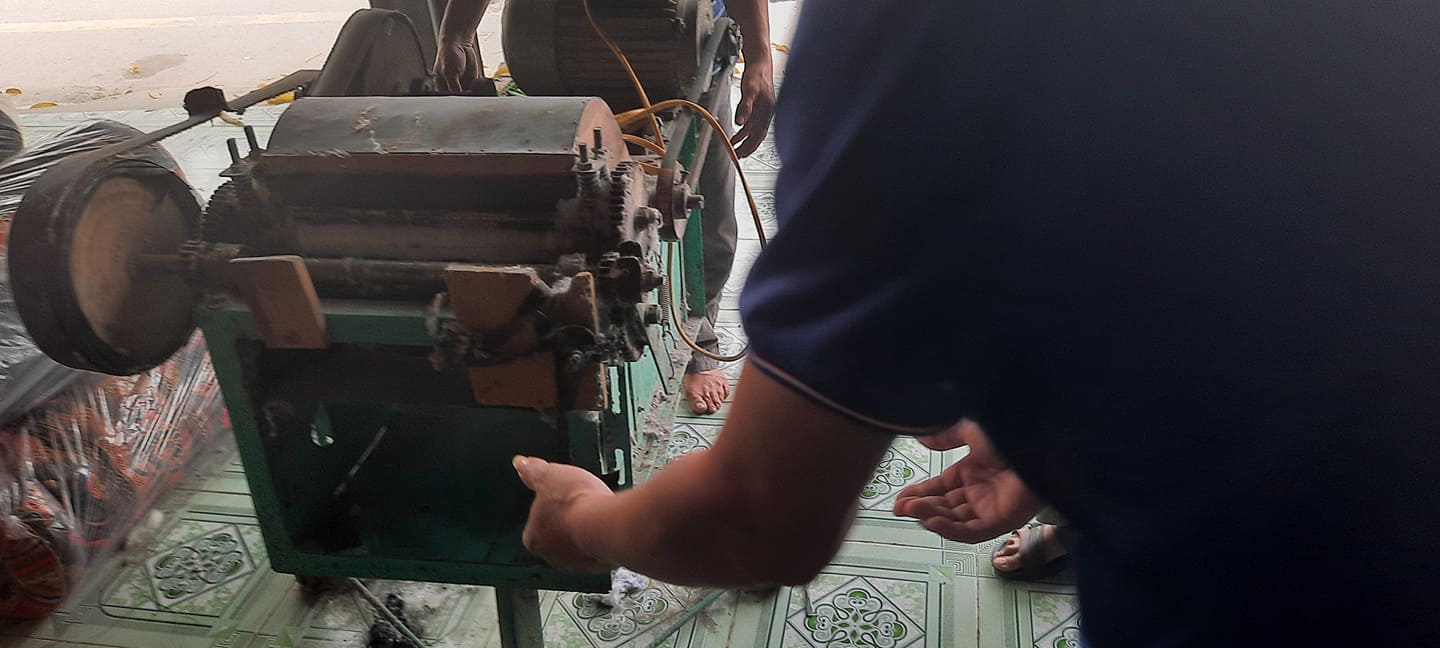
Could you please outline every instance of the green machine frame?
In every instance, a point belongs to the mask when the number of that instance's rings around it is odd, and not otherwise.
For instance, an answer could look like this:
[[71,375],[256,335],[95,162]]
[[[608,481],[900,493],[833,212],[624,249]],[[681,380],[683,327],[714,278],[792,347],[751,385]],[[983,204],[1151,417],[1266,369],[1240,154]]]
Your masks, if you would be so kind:
[[[333,300],[320,302],[331,347],[323,350],[268,349],[244,302],[225,299],[202,306],[199,318],[230,416],[273,569],[302,576],[374,578],[495,585],[504,646],[543,646],[536,590],[607,591],[610,576],[557,572],[526,552],[520,540],[531,496],[509,464],[514,455],[523,454],[584,466],[618,489],[634,484],[631,449],[656,405],[676,390],[674,327],[684,325],[669,318],[651,328],[650,343],[641,361],[608,367],[608,408],[600,412],[556,412],[477,406],[462,367],[437,371],[427,357],[438,341],[432,332],[451,315],[417,303]],[[662,244],[660,264],[673,285],[661,289],[689,295],[680,313],[704,314],[701,211],[694,209],[680,242]],[[666,126],[674,158],[698,176],[710,134],[706,123],[683,114]],[[734,54],[719,54],[722,41],[734,39],[730,21],[718,20],[705,51],[723,64],[702,71],[690,99],[703,101],[728,80]]]

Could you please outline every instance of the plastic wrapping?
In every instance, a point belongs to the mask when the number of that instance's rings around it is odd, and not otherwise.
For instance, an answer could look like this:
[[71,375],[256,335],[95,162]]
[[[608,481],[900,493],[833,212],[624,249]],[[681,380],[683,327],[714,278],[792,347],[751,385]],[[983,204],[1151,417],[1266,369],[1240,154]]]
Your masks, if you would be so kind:
[[0,164],[12,157],[20,151],[23,146],[23,139],[22,132],[12,106],[4,96],[0,94]]
[[[120,546],[132,525],[183,475],[190,460],[201,454],[227,423],[214,375],[200,335],[167,362],[147,372],[131,377],[108,377],[67,369],[46,358],[27,336],[15,310],[7,268],[0,264],[0,425],[0,591],[0,618],[35,618],[53,611],[92,565]],[[0,166],[0,261],[4,260],[11,220],[25,193],[44,172],[66,158],[135,136],[140,131],[116,122],[98,121],[73,127],[53,137],[36,142]],[[159,148],[138,151],[179,172],[174,160]]]
[[[101,120],[76,126],[50,138],[34,142],[31,147],[0,165],[0,423],[9,422],[57,393],[68,385],[89,375],[63,367],[44,356],[25,332],[16,310],[10,286],[8,269],[4,264],[11,220],[25,193],[44,172],[66,158],[141,134],[135,129],[117,122]],[[146,154],[163,156],[161,162],[174,170],[178,166],[164,151],[154,150]],[[0,140],[3,140],[3,123],[0,123]]]
[[107,377],[97,385],[73,385],[38,409],[0,428],[0,618],[35,618],[52,612],[95,563],[121,546],[132,526],[185,475],[189,466],[229,425],[203,338],[198,333],[182,351],[155,369],[131,377]]

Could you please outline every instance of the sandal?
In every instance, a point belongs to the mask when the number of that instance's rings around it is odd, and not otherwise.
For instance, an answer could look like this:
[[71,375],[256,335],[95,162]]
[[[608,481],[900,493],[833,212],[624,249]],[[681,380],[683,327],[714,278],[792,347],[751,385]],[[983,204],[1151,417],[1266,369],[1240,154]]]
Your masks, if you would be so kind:
[[1044,553],[1041,529],[1044,525],[1037,522],[1030,522],[1010,534],[1019,537],[1019,568],[1007,571],[994,568],[994,560],[1008,544],[1008,537],[997,545],[991,554],[991,566],[997,576],[1004,579],[1028,581],[1044,579],[1059,573],[1068,567],[1069,559],[1069,544],[1066,540],[1067,530],[1062,527],[1055,527],[1055,540],[1066,548],[1066,553],[1048,562],[1043,559]]

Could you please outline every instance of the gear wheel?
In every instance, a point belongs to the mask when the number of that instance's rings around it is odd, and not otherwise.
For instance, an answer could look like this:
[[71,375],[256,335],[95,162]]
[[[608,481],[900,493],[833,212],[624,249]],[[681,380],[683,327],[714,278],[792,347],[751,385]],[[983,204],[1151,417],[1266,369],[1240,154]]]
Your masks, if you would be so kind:
[[631,173],[634,168],[634,162],[626,161],[618,164],[611,173],[610,194],[608,209],[608,214],[611,224],[618,226],[624,226],[626,217],[626,207],[631,190]]
[[235,178],[225,182],[213,193],[201,221],[202,240],[210,242],[222,242],[253,246],[259,243],[261,223],[259,217],[261,212],[258,200],[249,185],[247,178]]

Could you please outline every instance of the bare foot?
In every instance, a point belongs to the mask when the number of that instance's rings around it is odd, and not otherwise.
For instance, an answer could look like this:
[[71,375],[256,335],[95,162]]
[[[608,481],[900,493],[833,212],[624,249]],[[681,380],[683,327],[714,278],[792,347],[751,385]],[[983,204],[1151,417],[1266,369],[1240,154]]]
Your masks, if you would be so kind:
[[1033,569],[1042,565],[1047,565],[1067,555],[1069,550],[1060,539],[1055,525],[1045,524],[1020,527],[1008,536],[1003,546],[993,554],[992,565],[997,572],[1009,574],[1017,573],[1025,568]]
[[729,380],[719,368],[695,373],[684,374],[683,383],[684,394],[694,413],[704,415],[712,414],[718,411],[729,394]]

